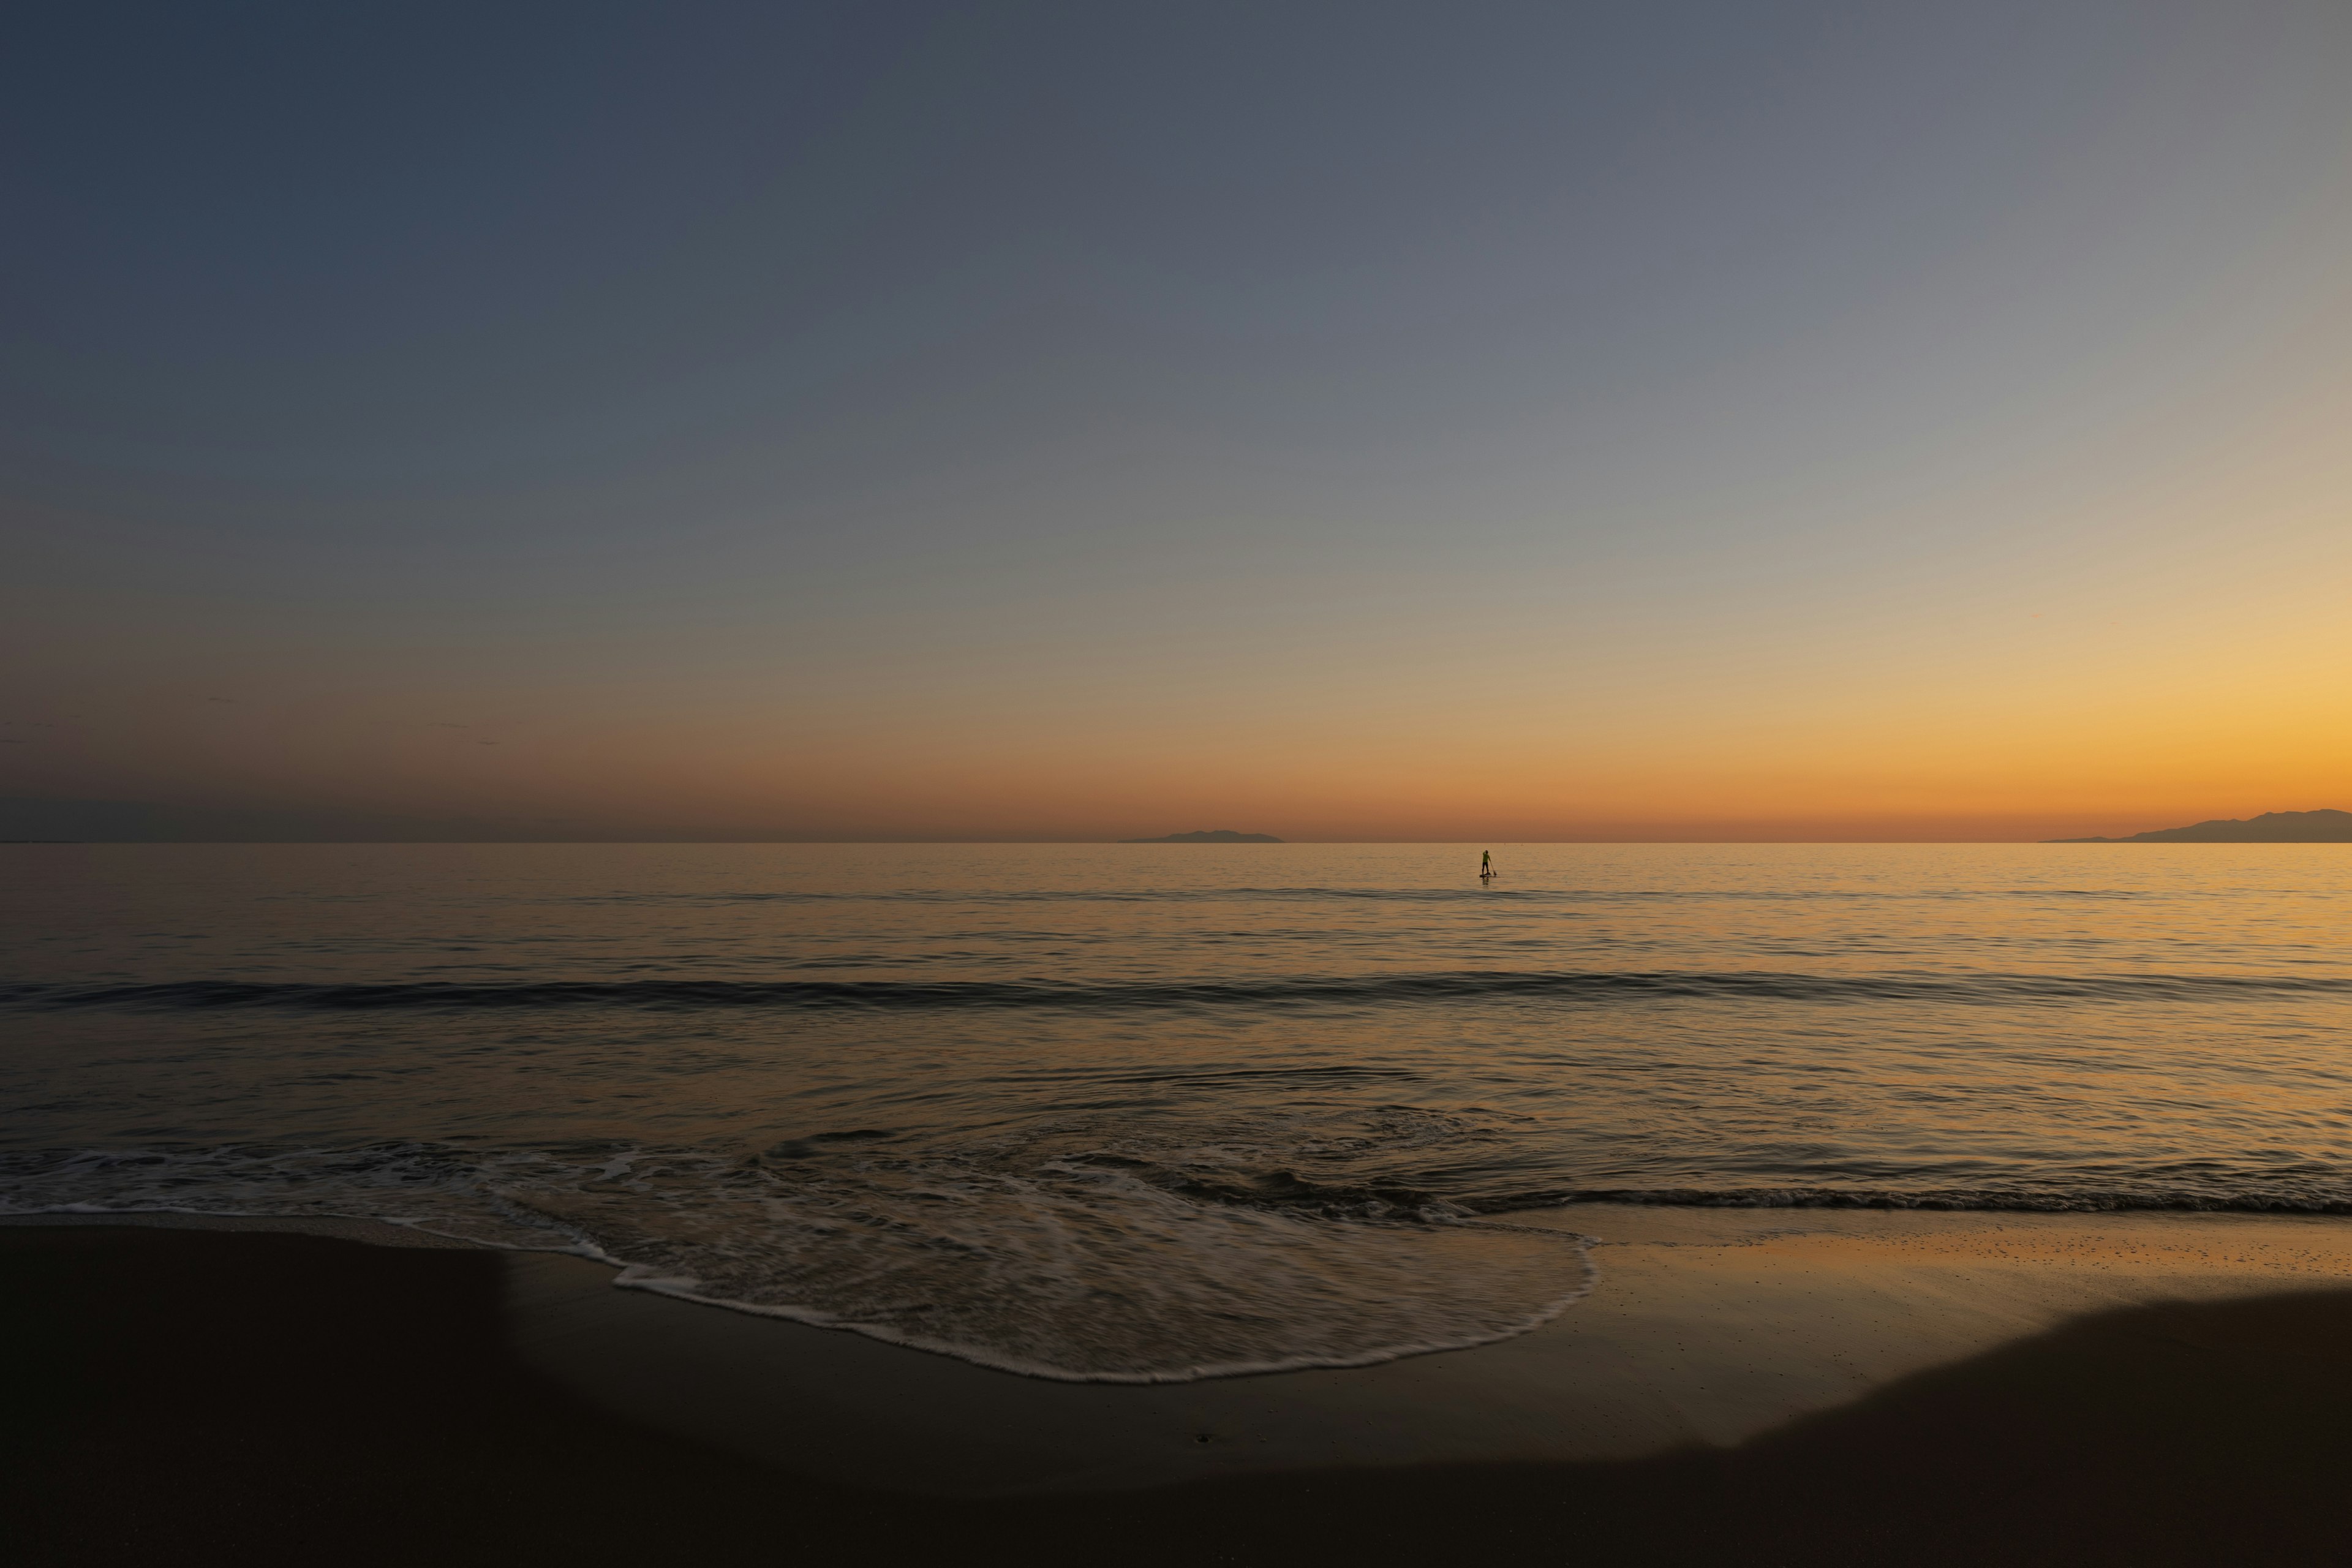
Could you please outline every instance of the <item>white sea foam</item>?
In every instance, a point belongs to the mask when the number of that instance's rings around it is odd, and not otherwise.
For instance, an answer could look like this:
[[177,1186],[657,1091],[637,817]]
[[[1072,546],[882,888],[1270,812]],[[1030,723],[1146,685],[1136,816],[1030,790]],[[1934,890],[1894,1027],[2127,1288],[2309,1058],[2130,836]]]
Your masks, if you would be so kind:
[[1017,1173],[1001,1158],[850,1161],[808,1170],[688,1150],[480,1152],[420,1143],[350,1150],[226,1149],[94,1152],[0,1165],[0,1209],[15,1212],[181,1211],[375,1218],[498,1247],[567,1251],[619,1265],[619,1285],[862,1334],[1027,1375],[1074,1381],[1157,1383],[1316,1367],[1352,1366],[1494,1342],[1536,1328],[1584,1294],[1592,1278],[1580,1237],[1355,1196],[1264,1205],[1174,1192],[1127,1166],[1049,1157]]

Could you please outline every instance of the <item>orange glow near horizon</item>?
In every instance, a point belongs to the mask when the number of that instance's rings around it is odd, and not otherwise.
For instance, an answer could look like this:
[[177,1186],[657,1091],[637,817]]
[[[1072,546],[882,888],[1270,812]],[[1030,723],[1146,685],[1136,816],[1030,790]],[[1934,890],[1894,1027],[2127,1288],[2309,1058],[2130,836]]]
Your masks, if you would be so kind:
[[472,821],[499,835],[857,838],[1121,838],[1213,826],[1309,839],[2028,839],[2127,832],[2271,810],[2352,805],[2352,623],[2330,601],[2352,572],[2344,531],[2304,534],[2312,570],[2255,591],[2184,571],[2127,612],[2053,589],[2000,606],[1935,605],[1819,630],[1751,615],[1704,644],[1683,626],[1663,639],[1604,625],[1546,626],[1516,617],[1445,647],[1426,621],[1328,628],[1332,643],[1280,658],[1265,636],[1142,659],[1111,641],[1083,654],[982,647],[956,662],[909,658],[826,684],[787,675],[580,687],[351,690],[349,682],[247,670],[234,705],[184,689],[151,691],[139,724],[60,726],[28,794],[304,808]]

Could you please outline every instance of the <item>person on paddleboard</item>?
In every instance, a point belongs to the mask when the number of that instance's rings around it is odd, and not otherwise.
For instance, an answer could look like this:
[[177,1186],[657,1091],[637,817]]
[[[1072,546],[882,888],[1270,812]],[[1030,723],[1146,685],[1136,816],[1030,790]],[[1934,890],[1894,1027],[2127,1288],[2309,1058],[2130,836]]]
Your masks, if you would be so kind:
[[1494,874],[1491,860],[1491,850],[1482,851],[1482,863],[1480,874],[1481,879],[1491,878]]

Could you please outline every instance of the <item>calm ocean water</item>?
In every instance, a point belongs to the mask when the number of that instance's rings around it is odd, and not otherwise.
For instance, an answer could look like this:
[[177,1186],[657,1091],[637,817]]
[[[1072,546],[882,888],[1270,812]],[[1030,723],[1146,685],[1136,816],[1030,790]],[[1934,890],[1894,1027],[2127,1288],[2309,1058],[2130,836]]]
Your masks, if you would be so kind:
[[2334,847],[1497,847],[1498,880],[1479,885],[1476,846],[429,847],[0,846],[0,1211],[149,1210],[374,1216],[500,1245],[572,1249],[625,1264],[623,1282],[842,1327],[1042,1375],[1136,1381],[1369,1361],[1522,1332],[1575,1300],[1591,1278],[1577,1238],[1512,1216],[1573,1200],[2073,1209],[2154,1206],[2352,1212],[2352,849]]

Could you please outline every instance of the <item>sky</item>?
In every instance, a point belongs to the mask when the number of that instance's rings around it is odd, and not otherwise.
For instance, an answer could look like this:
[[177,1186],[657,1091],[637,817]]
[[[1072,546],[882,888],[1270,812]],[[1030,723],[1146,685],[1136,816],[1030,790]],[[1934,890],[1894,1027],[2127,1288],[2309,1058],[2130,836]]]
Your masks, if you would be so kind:
[[0,94],[0,836],[1091,840],[1220,826],[1303,839],[2019,839],[2352,803],[2352,8],[2339,3],[1425,5],[116,5],[15,10]]

